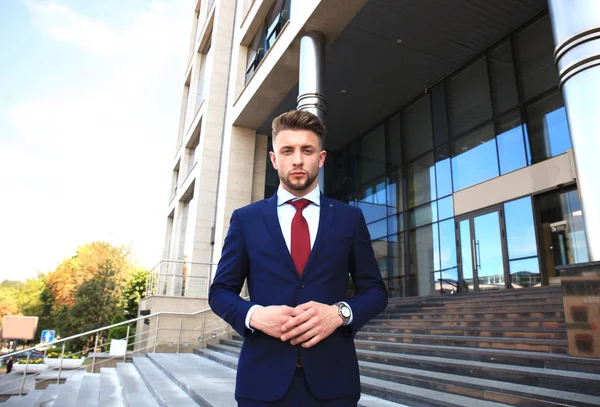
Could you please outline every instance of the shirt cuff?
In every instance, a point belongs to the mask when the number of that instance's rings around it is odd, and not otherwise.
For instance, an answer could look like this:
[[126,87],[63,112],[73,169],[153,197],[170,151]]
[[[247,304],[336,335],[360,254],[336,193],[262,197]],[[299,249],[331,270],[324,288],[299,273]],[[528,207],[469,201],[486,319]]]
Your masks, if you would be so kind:
[[351,325],[353,321],[353,313],[351,308],[347,302],[341,301],[341,303],[347,306],[350,310],[351,315],[350,316],[348,323],[343,325],[344,326]]
[[253,330],[255,329],[251,328],[250,323],[251,317],[255,310],[259,307],[261,307],[260,305],[256,304],[249,309],[246,316],[245,323],[246,328],[247,328],[253,332],[255,331]]

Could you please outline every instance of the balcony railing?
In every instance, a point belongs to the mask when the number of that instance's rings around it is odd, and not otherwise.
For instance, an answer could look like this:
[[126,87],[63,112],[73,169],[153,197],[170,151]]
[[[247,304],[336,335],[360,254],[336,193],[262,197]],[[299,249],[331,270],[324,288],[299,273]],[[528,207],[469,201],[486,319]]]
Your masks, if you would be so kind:
[[149,277],[147,285],[146,297],[159,296],[191,297],[202,299],[207,299],[210,282],[211,268],[216,265],[212,263],[182,261],[184,260],[161,260],[149,273]]

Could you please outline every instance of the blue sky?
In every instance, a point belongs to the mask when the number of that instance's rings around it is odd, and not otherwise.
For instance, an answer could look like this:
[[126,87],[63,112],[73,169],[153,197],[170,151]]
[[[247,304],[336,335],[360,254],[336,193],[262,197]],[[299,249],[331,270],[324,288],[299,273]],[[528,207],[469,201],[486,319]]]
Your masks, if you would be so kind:
[[193,0],[1,0],[0,5],[0,188],[2,195],[0,202],[0,279],[24,279],[54,269],[61,260],[73,255],[78,245],[98,240],[130,245],[136,260],[143,266],[151,267],[161,259],[171,168],[174,152],[194,4]]

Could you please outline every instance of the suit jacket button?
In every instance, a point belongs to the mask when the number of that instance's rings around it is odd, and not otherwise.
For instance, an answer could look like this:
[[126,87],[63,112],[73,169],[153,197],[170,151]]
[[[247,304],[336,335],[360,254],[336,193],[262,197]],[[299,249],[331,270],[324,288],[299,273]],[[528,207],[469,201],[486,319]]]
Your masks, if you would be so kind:
[[302,289],[305,287],[304,284],[299,284],[299,288]]

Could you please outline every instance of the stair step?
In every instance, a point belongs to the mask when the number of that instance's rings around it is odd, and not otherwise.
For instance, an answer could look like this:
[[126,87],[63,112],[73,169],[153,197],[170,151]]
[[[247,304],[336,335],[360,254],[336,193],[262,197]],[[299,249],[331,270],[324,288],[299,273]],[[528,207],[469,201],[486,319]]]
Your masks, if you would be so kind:
[[370,340],[396,342],[420,343],[435,344],[447,346],[463,346],[485,348],[524,350],[555,353],[566,353],[567,349],[567,340],[555,339],[506,338],[502,337],[485,337],[463,336],[439,335],[399,334],[395,334],[372,332],[360,332],[356,335],[356,339],[363,340]]
[[193,400],[178,386],[156,365],[146,357],[133,357],[133,363],[139,372],[147,387],[161,407],[198,407],[198,404]]
[[429,406],[475,407],[494,407],[509,406],[505,404],[493,402],[432,390],[387,381],[365,376],[361,376],[361,385],[363,392],[368,394],[386,399],[393,402],[406,403],[414,407]]
[[58,391],[57,396],[53,404],[55,406],[74,407],[77,397],[85,372],[81,370],[67,372],[71,374],[69,374],[64,383],[58,386]]
[[497,319],[473,320],[449,319],[387,319],[377,318],[370,321],[365,327],[393,326],[404,327],[414,326],[417,327],[421,326],[432,327],[445,326],[468,327],[493,327],[506,329],[507,328],[514,328],[518,327],[523,328],[559,328],[564,331],[566,327],[565,321],[560,319],[523,318],[519,319],[509,319],[505,318]]
[[540,287],[515,290],[504,290],[473,293],[460,293],[452,295],[447,295],[443,296],[437,295],[426,297],[398,297],[389,299],[389,304],[403,303],[407,304],[414,303],[426,303],[431,301],[444,302],[466,302],[475,301],[518,300],[526,298],[552,297],[559,296],[562,298],[562,286],[554,286],[552,287]]
[[518,327],[507,328],[497,327],[470,327],[444,326],[422,327],[408,327],[373,325],[369,324],[362,328],[361,332],[399,333],[408,334],[446,335],[471,336],[476,336],[484,338],[500,338],[504,337],[517,338],[544,339],[558,339],[567,340],[566,328],[540,328]]
[[236,371],[215,362],[193,354],[158,354],[148,354],[149,359],[159,367],[172,380],[180,387],[194,400],[201,406],[228,407],[236,407],[237,403],[234,397]]
[[600,405],[600,397],[565,391],[543,388],[494,380],[484,379],[439,372],[368,362],[362,362],[361,367],[361,374],[383,380],[445,392],[486,400],[505,402],[516,405],[521,405],[534,402],[546,405],[553,405],[557,404],[579,406]]
[[11,396],[8,400],[1,404],[4,407],[30,407],[34,405],[40,397],[44,390],[30,390],[27,394],[22,396],[16,395]]
[[468,302],[467,301],[447,303],[434,302],[430,303],[408,304],[392,304],[387,306],[386,312],[394,312],[406,310],[416,310],[413,312],[424,312],[453,311],[459,310],[467,312],[470,310],[485,310],[490,309],[506,311],[511,310],[530,309],[541,308],[554,311],[564,309],[562,298],[553,298],[540,301],[494,301]]
[[33,405],[35,407],[51,407],[53,404],[59,390],[59,384],[49,384],[37,400]]
[[241,343],[239,347],[235,343],[233,344],[229,342],[225,343],[224,341],[224,343],[214,344],[209,344],[206,349],[209,349],[221,352],[235,357],[239,356],[241,345]]
[[229,354],[223,353],[219,351],[206,348],[202,348],[198,349],[194,349],[193,353],[200,356],[221,364],[232,369],[237,369],[238,360],[238,356],[233,356]]
[[376,320],[383,319],[421,319],[426,320],[433,319],[438,320],[442,319],[477,320],[497,319],[506,318],[516,319],[525,318],[530,318],[557,319],[564,320],[564,310],[542,310],[538,309],[511,311],[491,310],[487,311],[449,312],[440,311],[428,313],[416,312],[406,312],[402,311],[392,312],[385,311],[378,316]]
[[406,405],[393,402],[380,398],[365,394],[361,394],[360,399],[356,407],[410,407]]
[[117,369],[113,368],[104,367],[100,369],[100,385],[101,389],[99,397],[99,403],[101,407],[120,407],[124,406],[123,393],[123,389],[119,380]]
[[100,374],[94,373],[86,373],[81,380],[81,384],[79,390],[74,406],[79,407],[99,407],[100,389]]
[[409,355],[360,349],[356,351],[361,366],[370,363],[384,364],[392,366],[397,366],[441,373],[458,374],[464,377],[469,377],[514,383],[542,388],[561,390],[600,396],[600,374],[595,374],[540,368],[494,363],[416,355]]
[[560,354],[514,350],[487,348],[478,348],[459,346],[451,346],[411,343],[365,340],[354,340],[357,350],[364,349],[401,354],[429,356],[451,359],[472,360],[476,361],[514,365],[593,373],[600,373],[600,359],[581,358]]
[[125,404],[132,407],[140,406],[149,407],[158,407],[159,405],[153,397],[133,364],[129,363],[117,363],[117,371],[123,390]]

